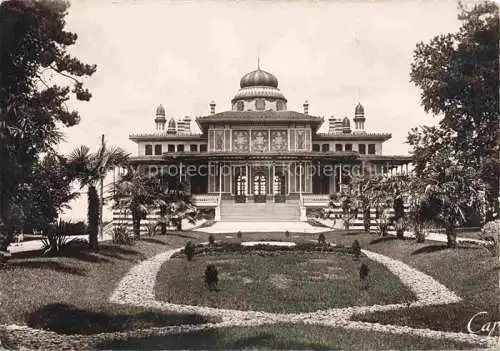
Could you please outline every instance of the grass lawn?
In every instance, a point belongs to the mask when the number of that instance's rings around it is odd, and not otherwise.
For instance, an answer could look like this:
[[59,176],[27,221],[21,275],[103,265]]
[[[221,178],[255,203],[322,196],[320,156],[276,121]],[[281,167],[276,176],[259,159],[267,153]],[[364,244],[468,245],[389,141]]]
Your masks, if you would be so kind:
[[[366,258],[356,260],[350,255],[336,253],[261,251],[253,251],[246,253],[214,253],[196,256],[191,262],[183,257],[173,258],[164,264],[157,278],[156,295],[159,300],[180,304],[199,305],[231,309],[265,311],[277,313],[298,312],[311,312],[327,308],[363,305],[398,303],[415,299],[411,291],[402,284],[398,278],[381,265]],[[217,292],[208,290],[204,283],[204,270],[208,264],[214,264],[219,272],[219,283]],[[361,263],[367,264],[371,270],[368,284],[360,284],[359,269]]]
[[97,345],[97,349],[143,349],[148,350],[155,349],[215,349],[219,350],[230,349],[338,349],[347,350],[414,349],[472,349],[474,345],[452,341],[431,339],[421,337],[404,335],[393,335],[384,333],[350,330],[318,326],[298,324],[294,325],[281,324],[252,327],[237,327],[199,331],[195,332],[137,339],[118,340]]
[[7,267],[0,270],[0,324],[17,324],[52,330],[64,334],[88,334],[111,331],[119,331],[156,326],[205,323],[206,319],[196,315],[184,315],[147,310],[137,307],[112,304],[108,302],[109,297],[117,284],[130,268],[138,262],[170,248],[184,245],[187,240],[198,240],[190,233],[176,233],[166,236],[159,236],[138,241],[134,246],[121,246],[110,243],[102,243],[97,253],[85,252],[69,252],[61,257],[41,257],[41,252],[34,252],[14,254]]

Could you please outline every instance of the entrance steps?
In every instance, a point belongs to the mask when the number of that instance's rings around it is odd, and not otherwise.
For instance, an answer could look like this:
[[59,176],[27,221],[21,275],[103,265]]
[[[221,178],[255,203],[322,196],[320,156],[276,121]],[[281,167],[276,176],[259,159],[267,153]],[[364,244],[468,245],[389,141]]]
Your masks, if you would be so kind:
[[242,203],[236,203],[231,200],[221,200],[221,221],[226,222],[298,222],[300,218],[300,211],[299,202],[296,200],[289,200],[285,203],[277,203],[269,201],[265,203],[256,203],[252,202]]

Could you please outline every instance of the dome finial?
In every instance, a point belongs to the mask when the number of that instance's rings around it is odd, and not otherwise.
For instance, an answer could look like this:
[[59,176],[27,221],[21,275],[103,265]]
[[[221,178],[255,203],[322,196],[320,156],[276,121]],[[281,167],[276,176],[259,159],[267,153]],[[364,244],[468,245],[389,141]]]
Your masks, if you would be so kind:
[[260,70],[260,57],[258,54],[257,63],[257,69]]

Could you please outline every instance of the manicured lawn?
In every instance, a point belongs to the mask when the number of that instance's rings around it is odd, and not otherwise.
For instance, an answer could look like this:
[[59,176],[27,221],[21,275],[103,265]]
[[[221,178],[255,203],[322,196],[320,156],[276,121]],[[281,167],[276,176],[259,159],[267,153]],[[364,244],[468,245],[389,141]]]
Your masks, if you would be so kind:
[[108,300],[116,285],[132,266],[138,262],[170,248],[182,246],[187,240],[198,240],[190,233],[182,233],[166,236],[159,236],[138,241],[134,246],[121,246],[103,242],[98,253],[85,252],[67,252],[63,257],[41,257],[40,252],[20,253],[15,255],[6,268],[0,270],[0,324],[25,324],[32,327],[52,330],[64,334],[87,334],[111,331],[117,331],[168,325],[206,323],[206,319],[196,315],[184,315],[148,310],[131,306],[111,304]]
[[[366,258],[356,260],[350,255],[337,253],[265,251],[255,251],[246,253],[215,253],[197,256],[191,261],[181,257],[174,258],[166,262],[157,277],[156,294],[158,299],[174,303],[206,306],[231,309],[264,311],[280,313],[293,312],[310,312],[328,308],[364,305],[397,303],[414,300],[413,294],[390,272],[383,266]],[[203,278],[205,269],[208,264],[214,264],[219,272],[218,292],[211,291],[205,286]],[[363,262],[370,267],[370,275],[367,283],[360,284],[359,267]]]
[[98,349],[144,349],[148,350],[157,349],[244,349],[336,349],[349,350],[422,349],[426,350],[435,349],[469,349],[475,346],[453,341],[432,339],[414,336],[402,335],[394,335],[370,331],[359,331],[300,324],[295,325],[281,324],[252,327],[237,327],[207,330],[181,334],[177,334],[136,339],[118,340],[97,345]]

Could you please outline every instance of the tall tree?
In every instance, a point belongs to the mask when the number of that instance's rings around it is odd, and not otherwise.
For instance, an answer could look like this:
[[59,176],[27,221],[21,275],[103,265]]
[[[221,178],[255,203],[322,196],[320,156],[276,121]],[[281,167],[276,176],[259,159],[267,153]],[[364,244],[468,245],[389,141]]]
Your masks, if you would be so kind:
[[499,109],[499,69],[498,65],[499,45],[499,14],[498,7],[493,1],[477,2],[470,10],[462,7],[459,16],[462,24],[458,32],[436,36],[427,43],[419,43],[416,48],[410,75],[412,82],[421,89],[421,102],[425,110],[441,117],[437,126],[416,128],[411,131],[408,138],[415,159],[417,175],[424,176],[435,153],[439,152],[456,161],[458,165],[466,168],[470,167],[479,171],[479,175],[488,186],[489,202],[498,209],[499,149],[498,139]]
[[[0,3],[0,187],[0,250],[5,250],[11,239],[12,234],[9,229],[9,214],[14,195],[27,183],[40,154],[49,151],[61,138],[60,125],[68,127],[78,124],[80,118],[78,112],[68,110],[66,103],[73,95],[78,100],[88,101],[92,95],[84,87],[81,78],[95,73],[96,66],[85,64],[68,53],[68,47],[76,43],[77,35],[64,30],[68,3],[56,0],[9,0]],[[66,85],[57,85],[52,79],[52,75],[61,77],[70,82]]]
[[29,183],[23,188],[21,193],[17,197],[24,209],[26,219],[25,224],[41,231],[46,234],[50,224],[55,222],[63,210],[69,208],[68,203],[80,194],[74,192],[71,185],[73,180],[67,166],[66,158],[53,154],[48,154],[39,162],[34,167]]

